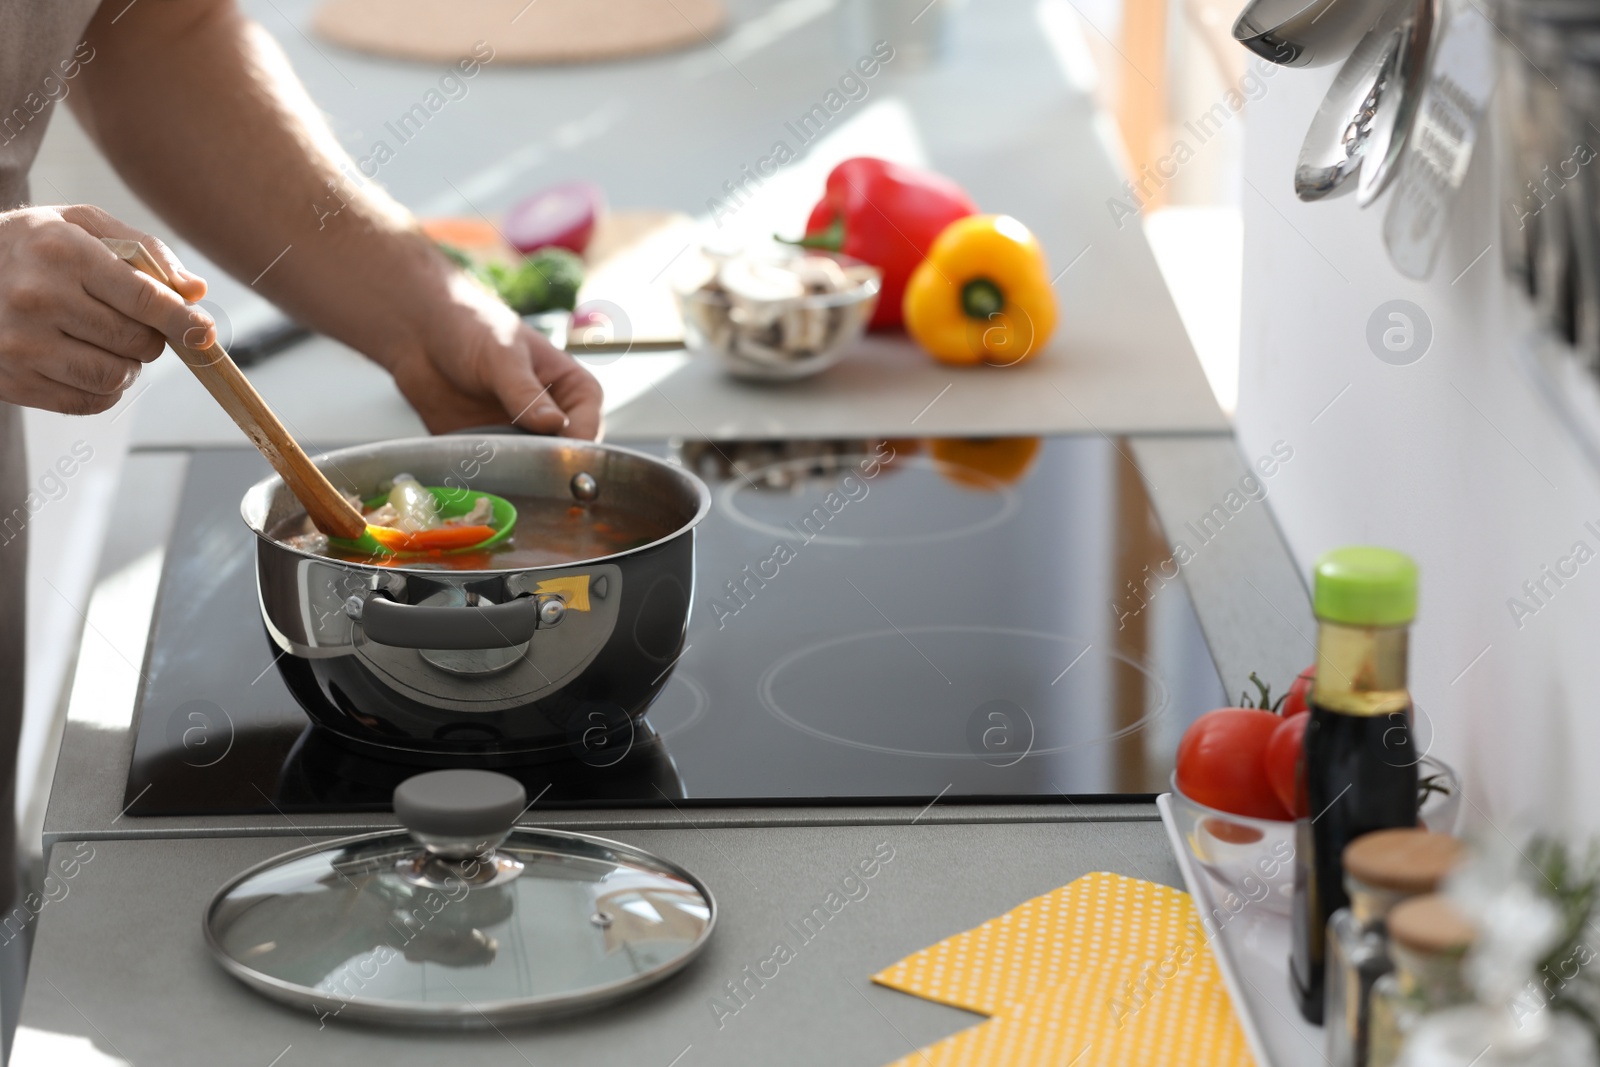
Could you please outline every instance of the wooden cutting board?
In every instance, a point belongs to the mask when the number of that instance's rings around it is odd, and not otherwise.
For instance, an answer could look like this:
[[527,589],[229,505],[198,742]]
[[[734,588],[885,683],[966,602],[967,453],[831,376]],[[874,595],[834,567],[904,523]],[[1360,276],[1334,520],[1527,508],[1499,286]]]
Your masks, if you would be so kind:
[[[610,305],[614,328],[575,329],[568,346],[573,352],[596,346],[655,348],[682,344],[683,326],[671,286],[672,268],[686,258],[698,241],[695,223],[687,214],[668,211],[626,210],[607,212],[600,217],[585,253],[585,281],[579,293],[579,305]],[[450,244],[482,263],[497,262],[512,264],[521,258],[504,240],[493,222],[473,216],[424,219],[421,226],[432,239]]]
[[722,31],[727,19],[722,0],[328,0],[313,14],[313,29],[324,39],[350,49],[392,57],[446,63],[474,56],[483,59],[482,43],[493,49],[489,65],[574,63],[621,58],[704,44]]
[[683,341],[683,325],[671,283],[673,267],[682,262],[698,244],[696,223],[687,215],[674,212],[631,211],[610,213],[602,217],[585,255],[587,274],[579,295],[580,305],[604,302],[620,309],[627,321],[608,336],[606,330],[575,330],[568,346],[575,353],[592,343],[630,342],[634,347],[648,348],[680,345]]

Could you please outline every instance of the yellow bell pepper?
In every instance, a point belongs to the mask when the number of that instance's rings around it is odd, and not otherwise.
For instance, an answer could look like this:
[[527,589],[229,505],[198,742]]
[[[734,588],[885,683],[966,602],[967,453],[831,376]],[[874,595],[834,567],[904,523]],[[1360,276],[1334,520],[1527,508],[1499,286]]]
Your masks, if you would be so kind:
[[1057,322],[1057,307],[1043,250],[1034,235],[1016,219],[1005,215],[974,215],[954,221],[940,233],[907,285],[902,304],[907,332],[933,357],[952,364],[1014,365],[1042,351]]

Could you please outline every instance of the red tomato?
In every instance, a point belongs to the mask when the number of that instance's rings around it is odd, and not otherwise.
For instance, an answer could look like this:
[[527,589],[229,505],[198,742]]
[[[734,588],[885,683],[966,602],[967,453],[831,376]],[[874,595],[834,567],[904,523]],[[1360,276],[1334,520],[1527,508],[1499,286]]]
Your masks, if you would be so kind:
[[1177,756],[1177,786],[1184,795],[1199,803],[1232,814],[1272,820],[1288,820],[1290,816],[1278,798],[1266,776],[1264,754],[1272,735],[1282,720],[1270,711],[1248,708],[1222,708],[1204,714],[1189,727],[1180,743]]
[[1309,699],[1315,675],[1315,664],[1302,671],[1291,685],[1279,710],[1282,717],[1287,719],[1309,710]]
[[1284,718],[1274,730],[1264,751],[1264,769],[1271,788],[1283,807],[1295,817],[1305,817],[1310,815],[1299,802],[1298,771],[1303,752],[1305,731],[1310,719],[1309,711],[1303,712]]

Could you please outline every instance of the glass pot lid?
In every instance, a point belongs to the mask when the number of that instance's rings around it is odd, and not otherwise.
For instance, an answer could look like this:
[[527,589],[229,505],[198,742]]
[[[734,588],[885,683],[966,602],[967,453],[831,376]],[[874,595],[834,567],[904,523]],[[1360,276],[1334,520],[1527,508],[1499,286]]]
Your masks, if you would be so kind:
[[705,944],[716,921],[716,907],[710,891],[688,871],[638,849],[605,839],[567,832],[512,828],[526,808],[524,788],[508,776],[478,770],[447,770],[416,775],[395,788],[394,810],[407,829],[350,837],[289,852],[247,870],[219,890],[207,908],[204,926],[207,942],[224,968],[245,984],[274,999],[315,1010],[320,1018],[346,1018],[406,1025],[461,1027],[484,1026],[597,1007],[661,981],[684,966]]

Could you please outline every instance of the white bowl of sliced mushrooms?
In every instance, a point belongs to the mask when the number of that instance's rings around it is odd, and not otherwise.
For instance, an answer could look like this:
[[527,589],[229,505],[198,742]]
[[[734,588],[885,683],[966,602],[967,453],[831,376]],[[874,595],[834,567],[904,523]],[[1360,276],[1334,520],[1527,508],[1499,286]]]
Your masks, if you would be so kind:
[[793,380],[816,374],[838,362],[861,335],[873,313],[881,285],[880,270],[846,256],[798,249],[728,255],[706,251],[704,266],[676,289],[685,329],[685,346],[693,355],[715,357],[729,374],[742,378],[773,381]]

